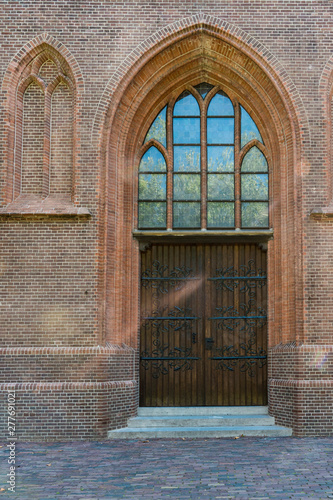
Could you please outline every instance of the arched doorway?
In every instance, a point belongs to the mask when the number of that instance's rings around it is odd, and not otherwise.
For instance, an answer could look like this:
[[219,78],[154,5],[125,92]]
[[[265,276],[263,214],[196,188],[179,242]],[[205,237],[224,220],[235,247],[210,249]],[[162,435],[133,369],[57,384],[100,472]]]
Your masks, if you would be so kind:
[[269,167],[265,156],[266,150],[262,137],[253,119],[235,97],[231,100],[221,87],[202,82],[193,87],[189,85],[179,96],[170,96],[170,101],[158,114],[151,125],[144,140],[138,172],[138,230],[135,236],[152,242],[141,254],[140,381],[140,402],[141,406],[267,405],[267,276],[266,253],[261,242],[269,239],[272,234],[269,222]]
[[[204,23],[198,23],[167,37],[142,54],[134,65],[128,69],[114,91],[106,119],[101,150],[105,174],[102,178],[101,210],[104,215],[101,225],[101,269],[101,323],[105,340],[114,344],[126,343],[138,350],[138,360],[140,353],[140,300],[139,286],[141,274],[140,253],[148,246],[163,242],[162,237],[171,237],[170,225],[163,229],[152,229],[148,236],[138,224],[138,202],[147,200],[138,200],[138,169],[143,152],[142,148],[147,132],[157,116],[170,101],[170,95],[176,100],[187,87],[194,88],[204,82],[218,88],[247,111],[260,131],[265,149],[264,155],[270,168],[270,195],[272,200],[269,224],[275,230],[261,240],[258,236],[242,243],[246,244],[267,245],[268,309],[268,386],[273,375],[270,371],[269,358],[274,354],[271,348],[282,342],[291,342],[300,336],[302,325],[301,313],[296,298],[301,286],[299,259],[301,243],[297,236],[301,221],[296,188],[300,158],[298,144],[299,139],[298,118],[292,100],[277,70],[272,67],[264,57],[231,34]],[[240,235],[244,235],[245,228],[215,229],[224,232],[223,238],[208,227],[199,230],[209,234],[210,243],[227,244],[241,243]],[[188,230],[179,228],[187,234],[181,242],[195,244]],[[241,203],[234,217],[242,219]],[[172,212],[167,212],[167,224],[173,220]],[[169,235],[157,235],[156,231],[166,231]],[[181,202],[167,199],[167,203]],[[157,149],[161,154],[161,148],[156,144]]]

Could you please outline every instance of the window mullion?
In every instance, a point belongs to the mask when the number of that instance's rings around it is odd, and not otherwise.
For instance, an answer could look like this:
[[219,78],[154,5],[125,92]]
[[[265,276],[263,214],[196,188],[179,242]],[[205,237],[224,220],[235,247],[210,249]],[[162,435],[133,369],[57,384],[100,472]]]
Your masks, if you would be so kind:
[[241,228],[241,184],[240,167],[241,169],[240,161],[241,139],[240,114],[240,110],[238,102],[235,108],[235,146],[234,150],[235,164],[235,228]]
[[167,136],[167,151],[168,155],[167,166],[167,230],[172,230],[173,226],[173,166],[174,162],[173,147],[173,120],[172,107],[169,103],[167,110],[167,122],[166,126]]
[[201,228],[206,230],[207,226],[207,116],[206,118],[207,111],[205,106],[201,113]]

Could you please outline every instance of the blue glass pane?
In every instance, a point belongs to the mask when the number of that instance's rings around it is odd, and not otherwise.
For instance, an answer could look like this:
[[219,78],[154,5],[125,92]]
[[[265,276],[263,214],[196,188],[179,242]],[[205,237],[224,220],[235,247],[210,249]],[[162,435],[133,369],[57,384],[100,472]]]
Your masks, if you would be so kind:
[[241,168],[242,172],[267,172],[268,168],[267,162],[265,157],[261,151],[256,147],[252,147],[245,156],[242,162]]
[[241,179],[241,196],[242,200],[268,200],[268,174],[242,174]]
[[207,144],[234,144],[234,118],[207,118]]
[[234,108],[230,99],[222,93],[218,92],[212,99],[209,105],[207,115],[210,116],[234,116]]
[[234,227],[234,202],[207,202],[207,228],[225,228]]
[[166,200],[166,174],[139,174],[139,200]]
[[196,202],[173,202],[173,228],[200,228],[201,226],[200,203]]
[[166,202],[139,202],[139,221],[138,228],[166,228]]
[[269,227],[268,214],[268,202],[247,202],[242,204],[241,214],[242,220],[242,227],[248,228],[255,227],[253,228],[260,227]]
[[166,163],[164,157],[156,147],[152,146],[153,147],[149,148],[143,156],[140,163],[139,171],[144,172],[144,171],[149,172],[155,172],[159,171],[162,172],[166,171]]
[[174,174],[173,182],[174,200],[200,200],[200,184],[201,178],[200,174]]
[[180,97],[177,101],[174,107],[174,111],[173,112],[174,116],[200,116],[200,109],[197,101],[192,94],[187,91],[185,91]]
[[234,172],[234,146],[208,146],[207,149],[208,171],[211,172]]
[[166,147],[166,108],[167,110],[166,106],[158,115],[154,121],[153,122],[147,134],[145,139],[145,143],[151,139],[154,139],[158,141],[164,146]]
[[173,132],[174,144],[200,144],[200,118],[173,118]]
[[174,171],[187,172],[193,172],[200,171],[200,146],[174,146]]
[[210,200],[234,200],[234,175],[230,174],[208,174],[207,191],[207,198]]
[[250,140],[256,139],[262,143],[262,138],[257,127],[255,123],[248,113],[245,110],[242,106],[240,106],[241,110],[241,147],[247,144]]

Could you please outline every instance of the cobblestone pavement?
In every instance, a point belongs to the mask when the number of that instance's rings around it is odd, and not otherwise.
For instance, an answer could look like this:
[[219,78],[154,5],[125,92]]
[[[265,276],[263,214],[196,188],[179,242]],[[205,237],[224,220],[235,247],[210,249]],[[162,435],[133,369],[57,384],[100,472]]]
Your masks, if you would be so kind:
[[0,498],[43,500],[48,499],[116,499],[121,498],[134,499],[251,499],[255,500],[272,499],[322,499],[333,498],[333,438],[240,438],[236,439],[172,439],[89,442],[43,443],[18,443],[16,447],[16,494],[7,490],[9,448],[2,442],[0,450]]

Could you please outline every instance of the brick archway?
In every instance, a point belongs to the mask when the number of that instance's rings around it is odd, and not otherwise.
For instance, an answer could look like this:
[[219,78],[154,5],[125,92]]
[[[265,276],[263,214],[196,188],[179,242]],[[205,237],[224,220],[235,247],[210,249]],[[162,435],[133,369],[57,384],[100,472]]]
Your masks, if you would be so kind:
[[274,229],[274,239],[269,242],[268,254],[269,264],[269,347],[288,343],[301,341],[303,328],[301,234],[302,216],[301,197],[296,194],[301,192],[301,167],[300,142],[306,134],[306,127],[300,128],[299,112],[293,95],[288,93],[279,76],[272,70],[266,60],[267,71],[262,65],[263,57],[242,42],[237,44],[234,37],[207,25],[201,24],[184,31],[181,37],[179,31],[169,36],[166,45],[158,44],[150,50],[128,71],[115,90],[106,116],[104,130],[100,145],[102,167],[101,188],[100,263],[100,309],[101,339],[114,344],[126,343],[134,348],[138,348],[139,262],[139,243],[133,239],[132,232],[135,227],[134,208],[136,201],[136,175],[138,164],[138,149],[152,120],[169,99],[170,93],[183,90],[188,85],[194,85],[202,81],[221,86],[230,95],[236,96],[239,102],[251,108],[255,120],[258,124],[273,161],[273,198],[272,225]]

